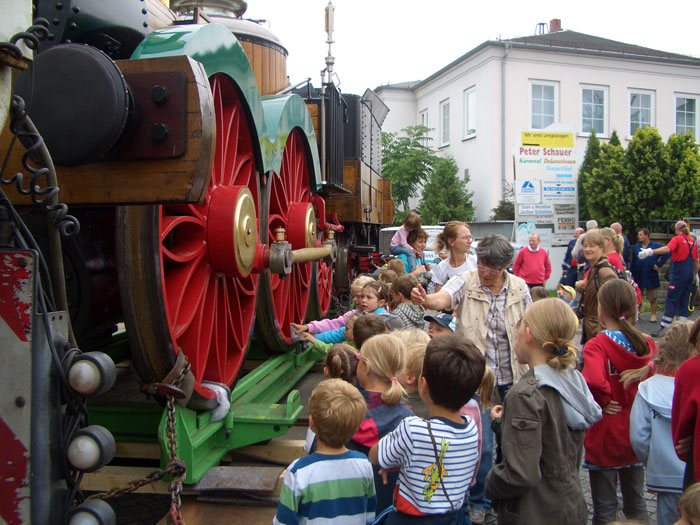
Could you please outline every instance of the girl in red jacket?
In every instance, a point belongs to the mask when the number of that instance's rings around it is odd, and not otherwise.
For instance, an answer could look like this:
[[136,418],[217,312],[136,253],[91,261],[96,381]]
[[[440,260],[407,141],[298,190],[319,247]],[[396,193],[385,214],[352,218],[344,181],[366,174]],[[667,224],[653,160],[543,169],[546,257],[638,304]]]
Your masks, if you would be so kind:
[[676,374],[671,420],[673,440],[678,457],[686,463],[683,487],[687,488],[700,479],[700,383],[698,379],[700,375],[700,356],[697,355],[700,348],[700,318],[694,322],[690,332],[689,341],[694,347],[694,356],[685,361],[680,367]]
[[630,412],[637,392],[638,381],[625,388],[620,380],[620,373],[628,369],[637,369],[647,364],[653,355],[656,345],[633,326],[637,308],[635,292],[631,285],[622,279],[613,279],[604,283],[598,291],[598,317],[603,331],[587,342],[583,350],[584,366],[583,375],[595,399],[603,409],[603,419],[587,430],[585,440],[585,463],[588,469],[594,510],[593,525],[615,522],[618,505],[616,491],[618,477],[623,498],[623,512],[628,519],[648,520],[644,495],[644,468],[635,455],[629,439]]

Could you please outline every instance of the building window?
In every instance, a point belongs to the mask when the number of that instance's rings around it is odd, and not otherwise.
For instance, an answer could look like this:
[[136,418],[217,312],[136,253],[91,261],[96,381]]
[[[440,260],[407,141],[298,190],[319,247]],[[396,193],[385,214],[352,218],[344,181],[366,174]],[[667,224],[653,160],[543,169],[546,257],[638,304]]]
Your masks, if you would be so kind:
[[429,127],[428,122],[428,110],[426,109],[422,111],[421,111],[419,115],[420,126]]
[[464,90],[464,139],[472,137],[476,134],[476,92],[474,87]]
[[583,86],[581,90],[582,110],[581,132],[585,134],[593,131],[600,136],[607,136],[607,108],[608,88],[595,86]]
[[635,91],[630,93],[630,136],[634,135],[635,131],[639,128],[643,128],[647,126],[654,126],[654,92]]
[[697,109],[698,97],[682,96],[676,96],[676,133],[681,134],[690,131],[697,140],[697,122],[698,114]]
[[530,93],[531,97],[531,129],[543,129],[553,123],[558,121],[558,83],[553,83],[531,82],[531,89]]
[[440,147],[444,146],[449,145],[450,137],[449,138],[450,116],[450,106],[449,99],[440,102]]

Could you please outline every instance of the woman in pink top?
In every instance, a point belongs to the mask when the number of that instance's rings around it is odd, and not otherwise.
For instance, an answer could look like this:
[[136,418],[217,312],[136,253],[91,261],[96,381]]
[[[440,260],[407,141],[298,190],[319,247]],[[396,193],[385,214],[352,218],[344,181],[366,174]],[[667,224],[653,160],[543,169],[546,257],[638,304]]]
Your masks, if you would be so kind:
[[601,228],[600,231],[603,236],[605,243],[604,255],[608,258],[608,263],[620,271],[624,273],[625,267],[620,254],[622,250],[624,242],[622,238],[618,236],[614,230],[608,227],[604,228]]

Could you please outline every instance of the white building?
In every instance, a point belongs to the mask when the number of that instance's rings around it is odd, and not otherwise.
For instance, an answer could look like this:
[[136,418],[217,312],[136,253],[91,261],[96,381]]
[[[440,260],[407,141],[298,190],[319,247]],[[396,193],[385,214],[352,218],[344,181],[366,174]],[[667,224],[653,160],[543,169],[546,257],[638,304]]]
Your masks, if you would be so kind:
[[[431,128],[432,146],[442,154],[453,155],[460,169],[460,177],[468,173],[478,220],[488,220],[494,207],[503,196],[504,184],[514,182],[519,149],[523,144],[522,131],[546,129],[572,132],[575,160],[582,160],[590,130],[595,129],[597,136],[604,140],[615,130],[625,146],[637,127],[648,125],[656,127],[666,141],[672,133],[690,130],[698,137],[700,90],[700,59],[646,48],[561,29],[561,21],[551,20],[550,33],[501,41],[486,41],[424,80],[380,86],[375,91],[391,110],[383,126],[384,131],[397,132],[410,125],[423,124]],[[574,178],[579,170],[576,166],[573,171]]]

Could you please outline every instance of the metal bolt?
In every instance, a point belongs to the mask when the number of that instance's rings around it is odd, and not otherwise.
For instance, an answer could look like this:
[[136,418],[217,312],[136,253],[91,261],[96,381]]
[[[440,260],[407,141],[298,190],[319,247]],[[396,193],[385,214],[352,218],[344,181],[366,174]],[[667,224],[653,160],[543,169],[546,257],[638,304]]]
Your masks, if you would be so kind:
[[18,396],[15,400],[15,405],[20,408],[24,407],[26,403],[26,402],[24,398],[20,396]]
[[21,268],[25,268],[27,265],[28,264],[26,259],[24,258],[20,258],[18,262],[19,267]]
[[153,123],[151,130],[151,136],[154,141],[159,142],[167,138],[169,134],[169,130],[167,125],[163,123]]
[[146,15],[147,13],[147,9],[143,8],[141,12],[142,12],[142,14]]
[[63,3],[61,2],[56,2],[55,6],[57,10],[58,9],[62,9],[63,5]]
[[77,28],[77,24],[75,22],[71,22],[69,26],[69,27],[71,30],[75,30]]
[[53,41],[55,39],[55,35],[52,33],[50,33],[47,37],[47,38],[49,41]]
[[147,22],[143,22],[143,24],[142,24],[144,28],[147,28],[148,27],[148,23]]
[[150,96],[152,101],[157,104],[164,104],[168,100],[169,96],[169,90],[167,86],[157,85],[151,89]]
[[59,25],[60,21],[61,20],[57,18],[53,18],[52,21],[53,24],[55,25]]
[[72,9],[74,13],[78,14],[80,12],[80,8],[78,6],[74,6]]

